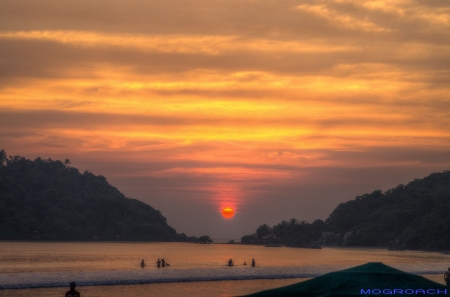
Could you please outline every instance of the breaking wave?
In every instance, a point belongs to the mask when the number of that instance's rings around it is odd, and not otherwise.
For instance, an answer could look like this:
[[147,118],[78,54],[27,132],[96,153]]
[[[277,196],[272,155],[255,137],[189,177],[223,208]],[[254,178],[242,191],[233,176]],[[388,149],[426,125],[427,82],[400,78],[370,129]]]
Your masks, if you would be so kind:
[[[196,268],[180,269],[174,268],[127,270],[83,271],[43,272],[11,273],[0,274],[0,289],[18,289],[33,288],[66,287],[70,281],[74,281],[80,286],[121,285],[181,282],[213,281],[226,280],[244,280],[267,279],[300,278],[310,278],[319,276],[329,272],[347,268],[343,266],[328,266],[290,267],[232,267]],[[410,267],[404,266],[402,270],[417,274],[435,274],[442,273],[442,271],[434,271],[432,266],[424,267],[420,270],[415,267],[415,271]]]

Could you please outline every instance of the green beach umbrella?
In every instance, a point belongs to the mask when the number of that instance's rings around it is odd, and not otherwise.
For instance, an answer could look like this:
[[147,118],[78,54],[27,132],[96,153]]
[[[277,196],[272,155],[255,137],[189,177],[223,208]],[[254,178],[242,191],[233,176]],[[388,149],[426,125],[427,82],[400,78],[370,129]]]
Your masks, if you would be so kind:
[[423,295],[434,295],[439,296],[448,295],[450,291],[448,287],[434,282],[420,276],[404,272],[385,265],[381,263],[368,263],[363,265],[340,271],[329,273],[322,276],[292,285],[260,292],[249,295],[246,297],[289,297],[293,296],[312,297],[329,297],[333,296],[337,297],[352,296],[392,296]]

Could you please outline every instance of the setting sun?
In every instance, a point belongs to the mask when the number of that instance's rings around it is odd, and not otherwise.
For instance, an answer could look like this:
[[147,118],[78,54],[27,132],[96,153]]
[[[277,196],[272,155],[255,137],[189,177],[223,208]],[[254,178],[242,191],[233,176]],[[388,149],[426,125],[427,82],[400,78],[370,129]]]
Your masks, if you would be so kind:
[[234,210],[230,207],[225,207],[222,211],[222,216],[227,219],[231,219],[234,215]]

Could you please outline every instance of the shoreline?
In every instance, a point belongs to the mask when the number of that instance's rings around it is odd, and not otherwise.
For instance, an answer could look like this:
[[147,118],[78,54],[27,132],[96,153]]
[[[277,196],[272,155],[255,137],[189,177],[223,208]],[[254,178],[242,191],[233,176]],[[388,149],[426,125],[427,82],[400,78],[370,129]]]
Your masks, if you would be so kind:
[[[249,280],[226,280],[208,281],[190,282],[168,283],[137,284],[123,285],[81,286],[77,284],[77,290],[84,296],[99,297],[103,296],[116,297],[154,296],[167,297],[177,297],[181,295],[188,297],[206,297],[219,296],[223,297],[227,296],[239,296],[293,284],[307,280],[309,278],[291,278],[289,279],[271,279]],[[68,286],[66,287],[38,288],[16,289],[0,290],[0,297],[26,297],[34,295],[50,297],[57,297],[62,296],[68,290]]]
[[[239,296],[255,293],[261,291],[290,285],[305,281],[311,278],[291,278],[287,279],[269,279],[247,280],[218,280],[191,282],[163,283],[119,285],[77,286],[77,288],[83,295],[95,297],[107,296],[114,297],[150,296],[171,297],[179,296],[181,294],[186,297],[194,296],[199,297],[220,296],[224,297]],[[62,296],[68,289],[68,287],[53,287],[51,288],[40,288],[12,289],[0,290],[0,297],[27,297],[33,295],[52,297]],[[432,274],[421,274],[419,275],[440,284],[445,284],[442,275]]]
[[[57,288],[66,286],[68,281],[73,280],[80,286],[90,286],[99,287],[125,285],[129,287],[138,284],[166,284],[170,287],[180,284],[221,284],[228,282],[235,284],[237,281],[274,282],[285,280],[312,278],[336,271],[346,269],[369,262],[382,262],[394,268],[418,275],[423,275],[438,282],[443,282],[442,275],[447,269],[445,265],[449,259],[446,255],[425,253],[418,251],[405,251],[394,253],[379,247],[325,247],[321,250],[284,248],[276,249],[267,249],[260,245],[190,245],[175,243],[141,243],[119,242],[119,244],[97,243],[37,243],[12,242],[0,244],[3,251],[0,279],[0,287],[4,292],[13,289],[17,292],[29,288]],[[164,270],[155,268],[154,262],[148,259],[161,258],[163,255],[172,265]],[[254,268],[240,264],[255,257],[258,266]],[[225,261],[231,258],[237,263],[234,268],[225,267]],[[139,264],[142,258],[146,260],[148,267],[142,269]]]
[[[94,240],[86,241],[66,240],[68,241],[60,240],[0,240],[0,242],[23,243],[184,243],[188,244],[211,245],[232,245],[255,246],[260,246],[264,247],[271,244],[263,243],[246,243],[238,242],[230,243],[222,242],[202,243],[196,242],[174,241],[126,241],[120,240],[110,241]],[[405,251],[435,252],[446,254],[450,255],[450,250],[430,249],[391,249],[391,250],[387,247],[373,246],[347,246],[325,245],[320,245],[321,248],[349,249],[373,249],[378,250],[396,251],[400,252]],[[282,247],[302,249],[317,249],[315,248],[305,247],[289,246],[285,244],[281,243]]]
[[[347,246],[327,245],[320,245],[321,248],[325,248],[346,249],[367,249],[382,250],[399,252],[408,251],[432,252],[436,252],[447,255],[447,254],[450,255],[450,250],[445,250],[435,249],[437,250],[429,249],[389,249],[389,247],[388,246],[384,247],[376,246]],[[305,247],[288,246],[285,244],[279,244],[283,247],[293,248],[304,249],[315,249],[317,248]],[[242,245],[259,246],[266,246],[271,244],[265,244],[245,243],[238,243]]]

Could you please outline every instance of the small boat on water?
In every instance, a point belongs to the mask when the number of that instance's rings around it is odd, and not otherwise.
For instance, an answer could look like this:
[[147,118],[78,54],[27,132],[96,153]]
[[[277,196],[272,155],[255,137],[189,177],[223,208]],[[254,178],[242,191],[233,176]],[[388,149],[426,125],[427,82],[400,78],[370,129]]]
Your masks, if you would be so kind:
[[265,245],[265,247],[282,247],[282,245],[276,244],[268,244],[270,245]]

